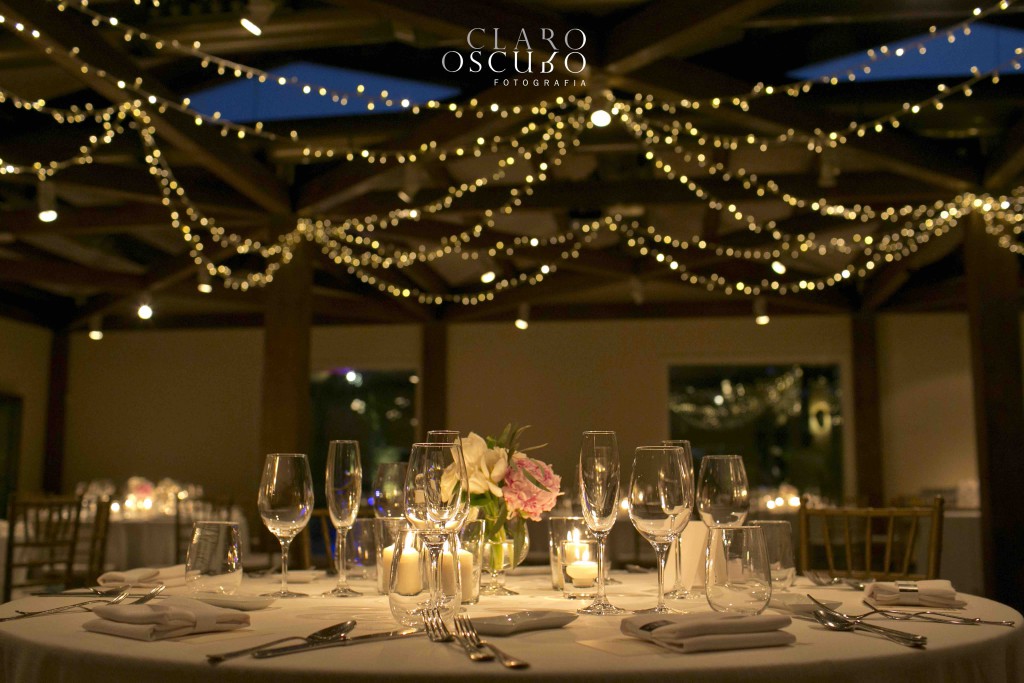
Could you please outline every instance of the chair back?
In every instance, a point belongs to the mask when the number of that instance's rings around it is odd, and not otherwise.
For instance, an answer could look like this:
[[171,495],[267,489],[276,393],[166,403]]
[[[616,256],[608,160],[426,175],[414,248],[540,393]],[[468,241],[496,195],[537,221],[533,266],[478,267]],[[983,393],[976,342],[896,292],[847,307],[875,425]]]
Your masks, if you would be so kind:
[[304,547],[304,567],[313,567],[326,569],[330,574],[336,570],[336,564],[333,556],[334,544],[333,538],[334,528],[328,509],[314,509],[311,516],[307,529],[310,535]]
[[14,588],[58,585],[63,587],[71,583],[76,541],[78,536],[82,499],[76,496],[28,496],[15,493],[9,498],[8,517],[9,524],[4,571],[3,602],[9,601]]
[[233,500],[229,497],[208,496],[210,497],[177,498],[175,508],[175,564],[185,563],[188,549],[191,542],[193,523],[197,521],[232,521]]
[[88,562],[84,579],[86,585],[95,585],[97,579],[105,570],[105,562],[110,514],[111,500],[107,497],[102,497],[96,501],[96,507],[92,522],[92,532],[89,542]]
[[889,507],[879,508],[863,507],[809,508],[805,499],[799,511],[800,567],[802,573],[812,570],[826,571],[832,577],[884,580],[915,580],[939,578],[944,504],[942,497],[936,497],[932,505],[927,507]]

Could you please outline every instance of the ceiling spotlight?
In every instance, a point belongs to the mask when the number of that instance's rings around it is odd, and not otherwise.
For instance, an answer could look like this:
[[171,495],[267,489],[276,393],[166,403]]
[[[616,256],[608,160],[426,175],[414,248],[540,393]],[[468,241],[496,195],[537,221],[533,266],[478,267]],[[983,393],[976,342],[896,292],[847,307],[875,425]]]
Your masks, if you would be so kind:
[[756,324],[762,326],[770,324],[770,317],[767,311],[767,303],[765,299],[759,297],[754,299],[753,306]]
[[779,261],[776,260],[771,263],[771,267],[774,272],[779,275],[782,275],[786,273],[787,269],[785,265]]
[[495,271],[488,271],[484,273],[480,276],[481,283],[488,284],[494,281],[496,277]]
[[241,25],[249,32],[255,36],[261,36],[264,27],[276,9],[275,3],[271,0],[249,0],[247,8],[240,21]]
[[102,316],[95,316],[90,319],[88,335],[89,339],[96,341],[102,340],[104,336],[102,329]]
[[153,315],[153,309],[151,305],[151,299],[148,294],[144,294],[140,299],[139,305],[137,311],[138,317],[143,320],[149,320]]
[[52,183],[44,182],[40,182],[37,189],[38,219],[46,224],[55,221],[58,217],[55,187]]
[[522,330],[528,329],[529,325],[529,315],[530,309],[529,304],[525,303],[519,305],[518,316],[514,323],[516,328]]
[[197,288],[200,293],[209,294],[213,292],[212,277],[210,273],[207,269],[203,268],[198,271],[198,277]]

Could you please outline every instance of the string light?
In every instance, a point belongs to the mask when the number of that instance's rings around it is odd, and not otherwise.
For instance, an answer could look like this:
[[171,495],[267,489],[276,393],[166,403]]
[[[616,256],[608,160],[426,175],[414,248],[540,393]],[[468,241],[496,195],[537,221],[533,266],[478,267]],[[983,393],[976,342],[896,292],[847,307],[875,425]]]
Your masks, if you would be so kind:
[[524,331],[528,329],[529,325],[529,321],[530,307],[528,303],[523,303],[519,305],[517,318],[514,322],[514,326],[518,329]]

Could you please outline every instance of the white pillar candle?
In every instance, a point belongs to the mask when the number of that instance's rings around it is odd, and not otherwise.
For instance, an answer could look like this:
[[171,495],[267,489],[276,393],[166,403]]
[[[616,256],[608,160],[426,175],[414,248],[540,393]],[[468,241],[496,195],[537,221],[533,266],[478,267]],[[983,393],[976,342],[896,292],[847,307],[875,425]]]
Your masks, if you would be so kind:
[[[396,590],[400,595],[413,595],[422,591],[422,582],[420,570],[420,553],[413,548],[405,547],[400,554]],[[389,591],[391,583],[391,570],[396,546],[392,545],[384,548],[381,555],[382,565],[377,571],[385,570],[387,581],[383,584]]]
[[[473,573],[473,555],[468,551],[460,549],[458,553],[460,576],[460,581],[463,593],[467,592],[467,588],[472,583]],[[442,577],[442,589],[447,594],[454,594],[455,590],[454,579],[454,560],[452,554],[446,550],[442,555],[442,563],[441,567]]]
[[598,572],[598,566],[596,562],[587,560],[581,560],[569,564],[566,568],[566,572],[573,581],[574,587],[589,587],[593,585],[597,578]]

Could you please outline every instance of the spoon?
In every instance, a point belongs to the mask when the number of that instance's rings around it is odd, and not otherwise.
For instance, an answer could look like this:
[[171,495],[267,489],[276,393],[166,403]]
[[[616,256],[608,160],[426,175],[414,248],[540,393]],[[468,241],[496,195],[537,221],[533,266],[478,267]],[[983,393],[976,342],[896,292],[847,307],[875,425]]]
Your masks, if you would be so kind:
[[927,642],[927,637],[856,621],[848,620],[822,610],[815,610],[813,613],[816,620],[828,629],[836,631],[852,631],[861,630],[877,634],[899,644],[910,647],[924,647]]
[[356,625],[356,620],[349,620],[312,633],[306,637],[298,636],[291,636],[268,642],[257,646],[235,651],[207,655],[207,660],[213,665],[229,659],[250,654],[277,644],[293,640],[299,640],[309,644],[319,644],[344,639],[347,633],[351,631]]

